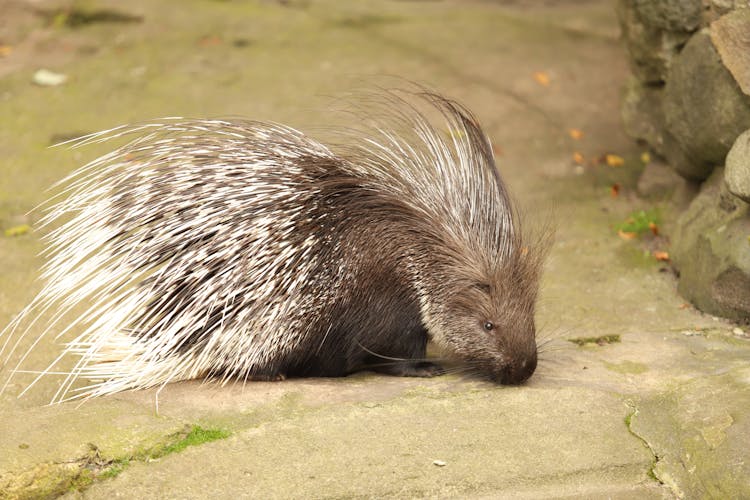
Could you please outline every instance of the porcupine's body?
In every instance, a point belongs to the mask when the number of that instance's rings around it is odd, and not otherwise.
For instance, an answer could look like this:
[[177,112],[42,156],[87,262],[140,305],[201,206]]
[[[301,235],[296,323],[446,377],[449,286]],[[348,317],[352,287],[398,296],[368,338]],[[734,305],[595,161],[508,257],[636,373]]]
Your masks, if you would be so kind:
[[[84,304],[89,308],[72,323],[84,331],[63,352],[80,358],[56,396],[56,400],[158,385],[177,380],[213,376],[234,379],[274,380],[290,376],[341,376],[366,367],[401,375],[434,375],[441,370],[423,359],[428,338],[498,382],[519,383],[532,374],[537,361],[533,318],[540,260],[537,252],[524,246],[509,197],[495,167],[489,143],[473,117],[455,102],[423,92],[418,99],[441,112],[449,132],[439,131],[409,102],[391,93],[392,121],[410,137],[379,128],[356,144],[336,151],[284,126],[245,121],[162,121],[91,136],[82,143],[133,133],[141,137],[72,174],[68,197],[53,208],[48,221],[73,216],[48,236],[53,255],[45,270],[46,285],[30,309],[55,308],[58,317]],[[68,393],[79,377],[91,381],[87,387]]]

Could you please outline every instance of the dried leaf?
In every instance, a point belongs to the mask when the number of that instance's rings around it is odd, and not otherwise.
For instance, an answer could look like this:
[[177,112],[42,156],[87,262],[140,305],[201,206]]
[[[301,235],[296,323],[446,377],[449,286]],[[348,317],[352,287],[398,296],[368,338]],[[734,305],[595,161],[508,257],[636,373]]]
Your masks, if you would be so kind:
[[584,134],[580,129],[572,128],[568,130],[568,132],[571,138],[575,140],[579,140],[583,138]]
[[618,167],[623,166],[625,162],[623,158],[617,155],[611,154],[607,154],[605,157],[606,164],[611,167]]
[[623,239],[626,240],[631,240],[637,237],[637,233],[633,232],[626,232],[622,230],[618,230],[618,236]]
[[537,83],[547,88],[550,84],[550,79],[549,75],[545,72],[538,71],[540,72],[534,72],[533,76]]
[[611,197],[615,198],[619,196],[620,190],[620,184],[616,183],[610,187],[610,191]]
[[0,45],[0,57],[5,57],[9,56],[12,52],[13,48],[9,45]]
[[664,251],[655,251],[654,250],[653,255],[658,261],[668,261],[670,260],[669,253]]
[[576,164],[581,165],[583,165],[585,161],[584,157],[581,153],[577,152],[573,152],[573,160]]
[[220,45],[222,43],[222,39],[216,35],[211,35],[203,37],[198,41],[199,45],[203,47]]
[[652,222],[650,222],[649,221],[648,226],[651,231],[653,235],[658,236],[659,233],[659,229],[656,223]]
[[646,165],[650,163],[651,159],[649,152],[643,152],[640,157],[642,163]]

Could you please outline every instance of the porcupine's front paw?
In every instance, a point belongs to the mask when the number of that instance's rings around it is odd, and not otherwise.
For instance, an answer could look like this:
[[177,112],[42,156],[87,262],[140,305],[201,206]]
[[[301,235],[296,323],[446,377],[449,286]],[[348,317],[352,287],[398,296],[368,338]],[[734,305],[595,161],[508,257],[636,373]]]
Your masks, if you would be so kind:
[[414,377],[432,377],[442,375],[446,372],[441,366],[435,363],[427,361],[405,361],[386,367],[380,367],[377,371],[397,376]]

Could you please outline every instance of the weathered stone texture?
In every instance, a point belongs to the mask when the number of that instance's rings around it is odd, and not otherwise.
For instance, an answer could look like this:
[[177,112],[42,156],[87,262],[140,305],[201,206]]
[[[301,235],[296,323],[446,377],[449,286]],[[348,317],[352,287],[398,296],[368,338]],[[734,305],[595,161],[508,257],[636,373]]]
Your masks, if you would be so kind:
[[679,292],[699,308],[707,312],[750,324],[750,240],[750,206],[728,192],[723,182],[723,168],[717,168],[703,186],[700,193],[681,216],[674,234],[671,256],[680,273]]
[[744,93],[750,96],[750,9],[740,9],[726,15],[711,24],[710,35],[713,43],[721,57],[722,61]]
[[736,139],[726,159],[725,180],[729,191],[746,202],[750,203],[750,130],[747,130]]
[[735,9],[750,8],[750,3],[746,0],[710,0],[709,8],[717,14],[722,15],[727,13]]
[[622,31],[630,56],[631,69],[636,77],[644,83],[661,83],[666,79],[670,62],[681,46],[685,43],[689,36],[688,32],[666,31],[652,24],[644,23],[635,7],[634,3],[629,0],[620,0],[617,7]]
[[750,97],[742,93],[732,76],[722,63],[707,33],[702,32],[693,36],[671,65],[669,77],[666,81],[663,108],[667,128],[691,162],[686,163],[675,162],[674,166],[682,176],[694,179],[706,178],[714,165],[721,165],[736,137],[750,126]]
[[643,85],[635,78],[631,77],[628,81],[625,88],[621,108],[621,113],[624,127],[627,134],[633,138],[645,141],[659,154],[664,155],[664,139],[663,135],[664,125],[664,119],[662,110],[663,86]]
[[655,28],[667,31],[693,31],[700,25],[703,8],[702,0],[635,0],[634,5],[636,11],[640,19],[646,24]]
[[681,177],[671,168],[666,164],[657,160],[653,160],[646,165],[638,180],[637,189],[639,196],[654,200],[663,200],[667,199],[683,186],[687,181]]

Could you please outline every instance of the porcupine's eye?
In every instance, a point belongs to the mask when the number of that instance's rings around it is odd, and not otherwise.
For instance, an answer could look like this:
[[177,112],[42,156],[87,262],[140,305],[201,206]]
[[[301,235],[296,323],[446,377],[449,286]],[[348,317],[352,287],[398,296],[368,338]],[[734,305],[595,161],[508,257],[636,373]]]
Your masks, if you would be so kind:
[[483,325],[485,331],[489,332],[493,330],[495,326],[492,322],[488,321],[486,321]]

